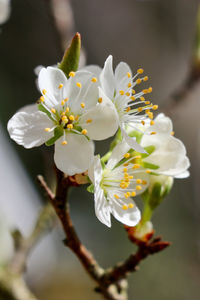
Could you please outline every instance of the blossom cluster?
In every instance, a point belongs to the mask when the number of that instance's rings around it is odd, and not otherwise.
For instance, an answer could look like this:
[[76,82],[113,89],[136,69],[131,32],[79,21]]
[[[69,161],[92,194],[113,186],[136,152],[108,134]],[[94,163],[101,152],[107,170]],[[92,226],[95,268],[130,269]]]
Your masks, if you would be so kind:
[[[144,70],[140,68],[133,75],[129,66],[123,62],[119,63],[114,72],[112,64],[111,54],[106,60],[103,68],[93,65],[84,67],[76,72],[72,71],[66,76],[62,70],[56,67],[41,68],[38,77],[38,85],[41,95],[38,103],[24,107],[15,114],[8,122],[8,130],[11,138],[16,142],[26,148],[30,148],[42,145],[44,143],[49,146],[55,144],[54,158],[57,168],[69,175],[86,172],[91,183],[90,190],[94,193],[95,211],[97,218],[103,223],[109,227],[111,226],[111,214],[122,223],[129,226],[136,226],[141,221],[141,214],[133,199],[143,193],[152,186],[151,182],[156,175],[156,181],[164,177],[164,184],[168,182],[168,178],[184,178],[189,176],[188,168],[190,164],[183,143],[174,136],[171,120],[163,114],[158,114],[154,120],[154,112],[158,107],[148,99],[153,87],[139,89],[139,85],[144,86],[148,80],[148,76],[143,75]],[[94,155],[94,140],[104,140],[116,134],[110,151],[102,158],[98,155]]]

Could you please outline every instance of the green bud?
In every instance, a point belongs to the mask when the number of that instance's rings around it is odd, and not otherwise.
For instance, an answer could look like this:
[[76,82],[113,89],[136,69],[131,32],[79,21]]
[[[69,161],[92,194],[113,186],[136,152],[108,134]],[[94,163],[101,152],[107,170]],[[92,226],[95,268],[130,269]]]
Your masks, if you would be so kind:
[[61,63],[58,64],[58,66],[65,74],[68,79],[69,77],[69,73],[72,71],[77,71],[79,64],[80,53],[81,45],[81,37],[79,33],[76,33],[72,40],[72,41],[69,47],[66,51],[61,62]]

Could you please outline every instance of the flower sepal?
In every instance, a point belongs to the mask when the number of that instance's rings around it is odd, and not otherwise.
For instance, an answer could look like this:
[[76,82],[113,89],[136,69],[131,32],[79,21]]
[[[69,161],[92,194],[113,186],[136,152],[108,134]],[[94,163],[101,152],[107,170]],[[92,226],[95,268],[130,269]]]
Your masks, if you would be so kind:
[[58,126],[54,129],[54,136],[47,141],[45,143],[46,146],[50,146],[54,144],[62,135],[63,137],[63,131],[64,131],[62,127]]

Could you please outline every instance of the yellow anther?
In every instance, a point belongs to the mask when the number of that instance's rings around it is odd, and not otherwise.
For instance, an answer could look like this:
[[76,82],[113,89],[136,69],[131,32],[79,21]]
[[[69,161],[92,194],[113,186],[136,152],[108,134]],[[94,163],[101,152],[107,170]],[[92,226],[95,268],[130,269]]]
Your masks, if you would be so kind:
[[137,71],[138,74],[141,74],[145,71],[141,68],[139,68]]
[[65,116],[61,116],[63,117],[61,118],[64,123],[67,123],[68,122],[68,118],[64,115]]
[[129,158],[130,157],[130,153],[126,153],[125,155],[124,153],[124,158]]
[[126,96],[128,96],[129,98],[130,94],[129,91],[128,93],[127,91]]
[[101,98],[99,98],[98,101],[100,103],[102,103],[103,99]]
[[173,131],[171,131],[171,135],[174,136],[175,132]]
[[80,105],[83,109],[85,107],[85,103],[82,102]]
[[133,179],[133,175],[131,175],[130,174],[129,179]]
[[128,208],[128,206],[127,205],[123,205],[122,208],[123,210],[127,210]]
[[142,81],[139,77],[136,81],[136,84],[140,84]]
[[137,108],[138,112],[142,112],[143,110],[143,108],[141,107],[139,107]]
[[142,182],[142,180],[141,179],[137,179],[136,182],[137,184],[141,184]]
[[123,172],[127,173],[126,172],[129,170],[127,168],[123,168]]
[[137,189],[138,191],[142,189],[143,188],[139,185],[137,185],[136,187],[136,191]]
[[63,84],[60,84],[58,87],[60,90],[63,86]]
[[49,128],[45,128],[44,131],[48,132],[52,129]]
[[85,129],[83,129],[82,132],[83,135],[86,135],[87,134],[87,130]]
[[143,94],[148,94],[149,93],[148,89],[144,89],[143,91],[142,89]]
[[124,194],[125,198],[129,198],[131,194],[132,193],[128,192]]
[[152,108],[153,110],[157,110],[158,109],[158,105],[153,105]]
[[126,171],[124,174],[125,179],[127,177],[129,177],[129,175]]
[[143,120],[141,121],[142,125],[145,125],[145,121]]
[[132,169],[136,169],[140,168],[140,164],[134,164],[132,168]]
[[154,119],[152,118],[154,117],[152,112],[148,112],[147,114],[150,119]]
[[151,111],[148,109],[146,109],[145,112],[147,114]]
[[56,113],[56,109],[55,108],[51,108],[51,112],[55,114]]
[[69,99],[70,98],[65,98],[64,100],[66,103]]
[[44,96],[41,96],[40,98],[40,102],[44,102],[45,101]]
[[63,112],[62,111],[61,116],[65,116],[65,112]]
[[116,194],[114,194],[114,197],[117,199],[119,199],[119,196]]
[[136,192],[134,191],[132,191],[131,196],[134,197],[136,196]]
[[69,118],[69,120],[74,121],[75,117],[74,119],[74,115],[70,115]]
[[65,103],[65,101],[63,99],[61,102],[62,107]]
[[147,181],[146,180],[142,180],[142,184],[145,185],[147,184]]
[[129,98],[133,101],[135,101],[137,99],[133,96],[132,96]]
[[151,88],[153,87],[149,87],[148,89],[148,93],[151,93],[153,89]]
[[142,95],[140,98],[141,101],[145,101],[145,99]]
[[143,81],[148,81],[149,77],[148,79],[148,76],[145,76],[143,79]]
[[94,77],[90,80],[94,83],[97,82],[97,78],[95,77]]
[[134,204],[133,203],[129,203],[128,207],[131,208],[135,207],[134,206]]
[[131,78],[131,73],[129,72],[127,72],[127,77],[130,78]]
[[122,90],[119,91],[120,95],[124,95],[124,91]]
[[154,135],[157,133],[154,131],[153,131],[149,134]]
[[85,122],[87,123],[91,123],[92,121],[92,119],[89,119]]
[[128,83],[127,87],[128,86],[129,89],[132,85],[131,83]]
[[136,92],[133,88],[132,91],[133,96]]
[[75,76],[75,72],[71,71],[69,74],[70,77],[74,77]]
[[44,95],[47,93],[46,89],[43,89],[42,92]]
[[143,157],[140,155],[138,155],[133,157],[136,159],[141,159]]
[[67,145],[67,141],[65,139],[62,143],[62,145]]
[[151,120],[150,123],[150,124],[152,127],[155,123],[155,121]]
[[76,115],[75,118],[76,122],[79,118],[79,115]]
[[73,124],[68,124],[67,127],[69,129],[73,129]]
[[152,173],[151,172],[151,170],[146,170],[145,172],[148,174]]
[[76,83],[77,87],[81,88],[82,86],[83,85],[79,82]]
[[148,105],[150,104],[150,101],[145,101],[145,104]]
[[131,107],[127,107],[126,112],[129,112],[131,109]]
[[129,163],[124,163],[123,166],[125,166],[125,167],[129,165]]
[[66,107],[66,108],[65,112],[68,113],[70,109],[68,108],[70,107]]

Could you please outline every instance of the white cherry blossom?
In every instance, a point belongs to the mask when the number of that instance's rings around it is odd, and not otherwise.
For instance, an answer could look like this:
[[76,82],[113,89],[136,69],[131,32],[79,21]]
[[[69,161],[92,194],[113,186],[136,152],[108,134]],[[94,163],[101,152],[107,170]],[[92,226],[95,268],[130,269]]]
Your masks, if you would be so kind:
[[86,171],[92,162],[94,154],[94,146],[91,139],[98,140],[105,139],[115,134],[118,127],[118,117],[113,107],[113,105],[102,92],[98,85],[97,79],[90,72],[86,71],[70,72],[70,77],[68,80],[63,72],[57,68],[50,67],[41,69],[38,79],[38,85],[42,95],[40,98],[39,111],[36,105],[30,105],[17,112],[8,122],[8,130],[11,138],[19,144],[26,148],[30,148],[42,145],[44,143],[50,145],[55,143],[55,151],[54,158],[56,166],[62,171],[70,175]]
[[2,24],[6,22],[10,15],[10,0],[0,0],[0,24]]

